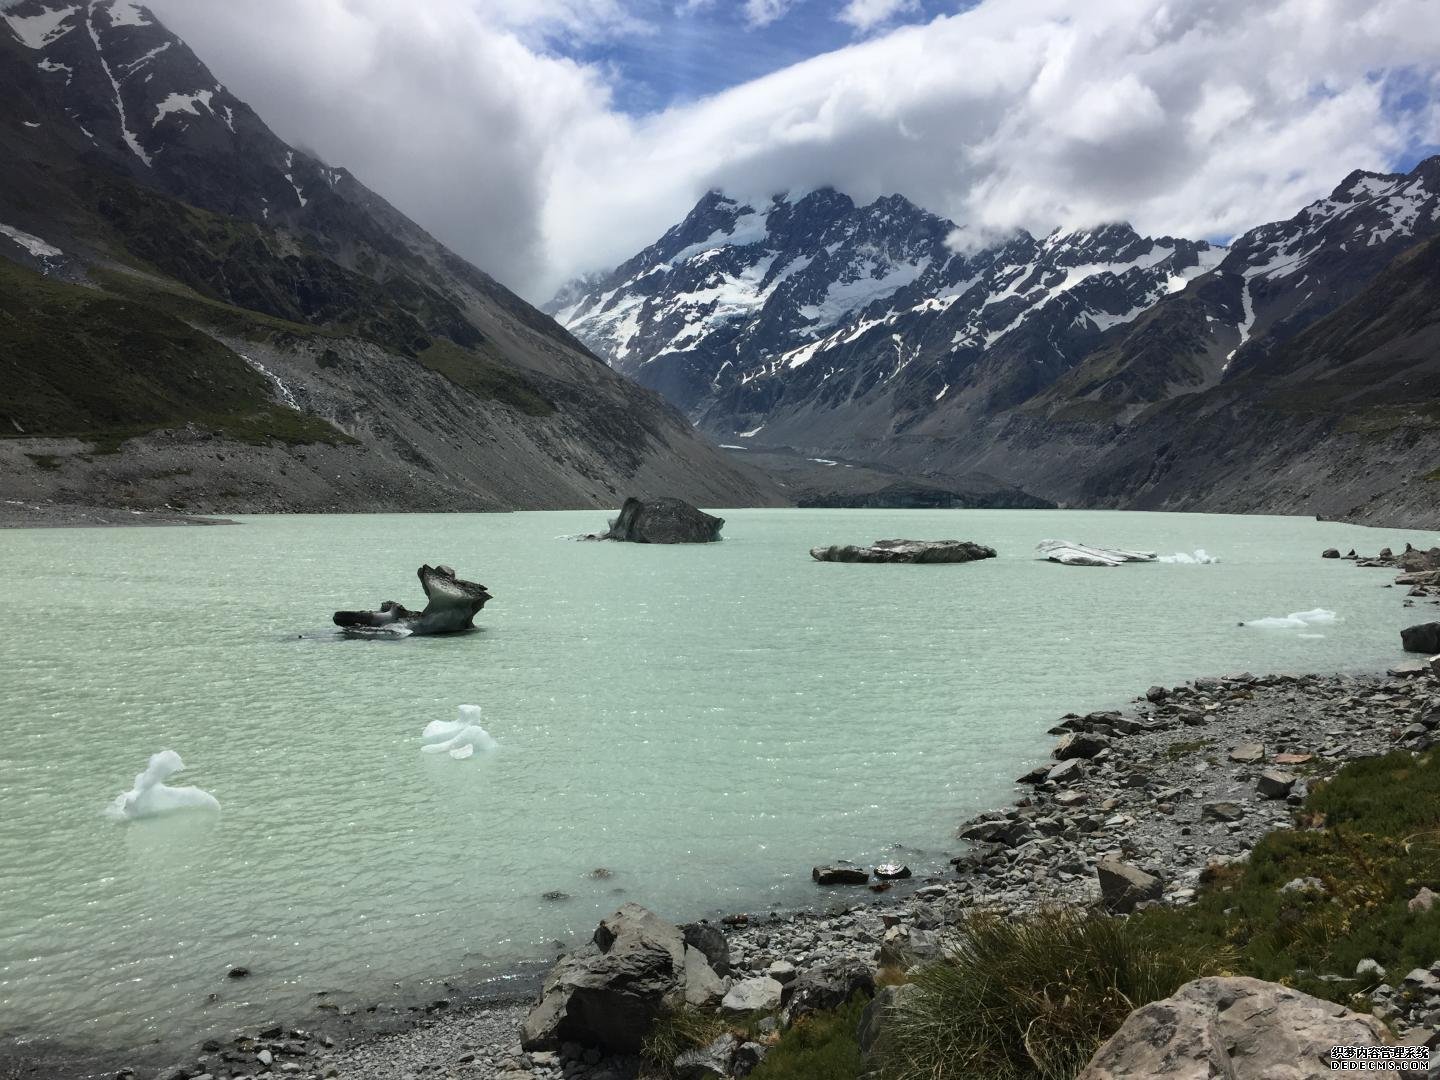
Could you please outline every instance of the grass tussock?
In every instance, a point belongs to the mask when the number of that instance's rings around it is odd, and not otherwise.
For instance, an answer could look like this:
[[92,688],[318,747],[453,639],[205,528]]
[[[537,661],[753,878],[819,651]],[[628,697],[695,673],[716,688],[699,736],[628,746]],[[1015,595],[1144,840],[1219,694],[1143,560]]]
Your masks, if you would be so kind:
[[1169,995],[1190,979],[1225,970],[1227,957],[1219,952],[1162,944],[1133,922],[1082,912],[1054,909],[1023,920],[974,915],[955,937],[948,957],[914,972],[915,987],[888,1033],[884,1074],[888,1080],[1069,1080],[1136,1007]]
[[641,1054],[648,1067],[646,1076],[666,1078],[674,1076],[673,1063],[676,1057],[685,1052],[705,1047],[728,1032],[743,1036],[747,1033],[726,1018],[712,1012],[687,1007],[662,1014],[656,1021],[643,1044]]
[[831,1013],[810,1015],[787,1030],[752,1076],[754,1080],[844,1080],[861,1075],[863,1063],[858,1040],[858,1026],[868,998],[858,996],[845,1006]]
[[[1225,947],[1235,951],[1240,972],[1259,978],[1281,981],[1316,996],[1349,1004],[1352,995],[1370,988],[1356,982],[1321,979],[1324,974],[1350,980],[1360,959],[1370,958],[1399,974],[1432,963],[1440,953],[1440,912],[1409,912],[1408,901],[1425,885],[1440,892],[1440,756],[1400,753],[1353,762],[1329,781],[1314,787],[1300,816],[1303,829],[1270,833],[1255,847],[1248,862],[1212,873],[1196,904],[1189,908],[1147,910],[1132,919],[1150,934],[1179,948]],[[1284,885],[1305,878],[1318,879],[1321,887],[1281,891]]]

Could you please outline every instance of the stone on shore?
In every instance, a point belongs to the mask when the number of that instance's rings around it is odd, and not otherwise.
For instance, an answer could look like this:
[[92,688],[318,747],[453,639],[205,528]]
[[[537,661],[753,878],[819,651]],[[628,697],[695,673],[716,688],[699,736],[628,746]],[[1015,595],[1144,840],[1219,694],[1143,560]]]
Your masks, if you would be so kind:
[[921,564],[960,563],[995,558],[997,553],[993,548],[968,541],[950,540],[927,541],[923,540],[890,539],[876,541],[871,546],[839,545],[816,547],[809,550],[813,559],[825,562],[860,563],[906,563]]
[[826,865],[812,867],[812,880],[818,885],[858,885],[867,883],[869,879],[869,871],[853,865]]
[[1071,732],[1060,739],[1052,753],[1055,758],[1062,761],[1077,758],[1091,759],[1111,747],[1111,740],[1105,736],[1083,732]]
[[606,532],[585,538],[647,544],[705,543],[718,541],[725,520],[703,512],[681,499],[662,497],[643,500],[632,497],[625,500],[616,518],[612,520]]
[[699,950],[706,958],[717,975],[724,976],[730,973],[730,950],[728,940],[723,932],[718,927],[702,920],[701,922],[686,924],[681,928],[685,944],[690,947]]
[[[566,1041],[621,1054],[637,1054],[656,1017],[665,1009],[676,1007],[685,999],[687,984],[686,946],[681,930],[638,904],[627,903],[599,924],[591,942],[561,958],[545,979],[540,999],[521,1025],[521,1043],[525,1050],[555,1051]],[[712,986],[708,978],[701,981],[707,989]]]
[[1267,799],[1282,799],[1289,795],[1299,778],[1293,774],[1276,769],[1268,769],[1261,773],[1257,782],[1257,792]]
[[858,960],[846,959],[810,968],[782,988],[783,1019],[787,1025],[811,1013],[838,1009],[859,993],[872,998],[875,991],[874,976],[869,964]]
[[1309,1080],[1332,1075],[1329,1050],[1336,1046],[1376,1046],[1385,1042],[1385,1030],[1378,1020],[1280,985],[1249,978],[1204,978],[1185,984],[1173,996],[1138,1008],[1097,1052],[1077,1080],[1270,1080]]
[[1263,761],[1265,757],[1265,749],[1262,744],[1252,743],[1245,743],[1237,746],[1231,750],[1228,756],[1232,762],[1243,764],[1257,764]]
[[783,987],[781,983],[767,976],[762,976],[738,981],[725,995],[720,1006],[722,1012],[737,1015],[772,1011],[780,1006]]
[[1405,628],[1401,632],[1403,649],[1408,652],[1431,654],[1440,653],[1440,622],[1429,622]]
[[1229,823],[1240,821],[1245,815],[1245,808],[1240,804],[1229,801],[1206,802],[1202,807],[1201,816],[1206,820]]
[[1140,902],[1159,900],[1163,892],[1163,882],[1157,877],[1117,859],[1101,859],[1096,868],[1104,906],[1113,913],[1130,913]]
[[711,966],[704,953],[695,948],[686,946],[684,964],[684,997],[687,1005],[698,1008],[712,1008],[721,1001],[728,989],[726,982]]

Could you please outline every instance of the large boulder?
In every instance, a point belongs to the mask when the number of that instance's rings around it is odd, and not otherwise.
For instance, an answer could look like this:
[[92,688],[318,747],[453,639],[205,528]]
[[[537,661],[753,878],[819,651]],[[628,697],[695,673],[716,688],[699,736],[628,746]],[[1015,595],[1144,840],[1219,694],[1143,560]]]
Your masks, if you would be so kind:
[[969,541],[949,540],[920,540],[890,539],[876,541],[868,547],[849,545],[838,545],[811,548],[810,555],[818,561],[853,563],[912,563],[916,564],[959,563],[995,558],[997,553],[993,548]]
[[666,497],[643,500],[632,497],[625,500],[617,517],[612,520],[606,532],[588,538],[650,544],[702,543],[719,541],[724,519],[704,513],[681,499]]
[[1099,861],[1097,865],[1097,875],[1102,895],[1102,901],[1107,910],[1118,913],[1127,913],[1133,911],[1139,902],[1159,900],[1163,893],[1163,882],[1157,877],[1117,859],[1107,858]]
[[1432,622],[1415,625],[1401,631],[1403,649],[1408,652],[1431,654],[1440,653],[1440,622]]
[[1144,1006],[1131,1013],[1119,1030],[1099,1049],[1077,1080],[1287,1080],[1313,1080],[1333,1074],[1329,1064],[1331,1047],[1381,1045],[1385,1029],[1377,1020],[1283,986],[1249,978],[1204,978],[1185,984],[1171,997]]
[[620,1054],[636,1054],[658,1015],[665,1009],[678,1007],[692,994],[707,1003],[715,1001],[719,980],[698,949],[687,949],[681,929],[637,904],[627,903],[600,923],[591,942],[563,957],[545,979],[540,999],[521,1026],[521,1043],[526,1050],[555,1050],[567,1041]]

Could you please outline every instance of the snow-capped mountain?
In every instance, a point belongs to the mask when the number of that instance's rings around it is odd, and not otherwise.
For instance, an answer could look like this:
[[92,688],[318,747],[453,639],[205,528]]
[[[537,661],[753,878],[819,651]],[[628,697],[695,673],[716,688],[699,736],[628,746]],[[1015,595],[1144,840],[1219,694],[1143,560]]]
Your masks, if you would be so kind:
[[937,400],[993,347],[1028,325],[1040,331],[1054,354],[1036,360],[1048,369],[1065,370],[1101,332],[1128,321],[1218,263],[1225,253],[1201,241],[1143,238],[1123,224],[1034,238],[1022,232],[970,251],[964,231],[895,194],[862,207],[830,188],[799,196],[781,195],[758,205],[711,192],[666,236],[610,274],[570,288],[546,308],[615,367],[662,391],[722,435],[731,416],[761,419],[780,400],[809,394],[839,375],[848,383],[888,382],[910,367],[946,373],[936,388]]
[[[559,325],[448,249],[349,173],[285,143],[146,8],[131,0],[5,0],[0,14],[0,293],[8,303],[0,321],[0,426],[11,438],[0,444],[0,495],[35,497],[54,491],[103,503],[115,498],[223,509],[603,506],[628,493],[672,494],[720,505],[779,498],[767,481],[735,468],[660,398],[607,368]],[[87,440],[119,440],[125,450],[101,460],[83,452]],[[17,446],[34,438],[45,444],[28,448],[56,466],[39,471]],[[222,455],[197,444],[232,439]]]
[[1421,240],[1440,234],[1440,158],[1429,158],[1404,175],[1354,171],[1327,197],[1314,202],[1286,221],[1264,224],[1238,237],[1217,269],[1180,295],[1166,298],[1123,334],[1110,339],[1046,396],[1060,404],[1077,398],[1137,407],[1181,393],[1268,370],[1269,359],[1282,345],[1359,294],[1403,252]]

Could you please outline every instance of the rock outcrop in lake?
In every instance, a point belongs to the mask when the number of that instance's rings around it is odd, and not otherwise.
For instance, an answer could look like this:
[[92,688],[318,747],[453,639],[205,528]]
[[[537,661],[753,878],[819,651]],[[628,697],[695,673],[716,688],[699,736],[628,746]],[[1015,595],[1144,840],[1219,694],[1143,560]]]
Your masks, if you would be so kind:
[[1260,1078],[1280,1076],[1302,1078],[1329,1076],[1332,1047],[1379,1046],[1386,1040],[1383,1026],[1375,1019],[1275,983],[1238,977],[1198,979],[1184,985],[1171,997],[1145,1005],[1131,1013],[1118,1032],[1100,1048],[1077,1080],[1125,1080],[1142,1077],[1152,1080],[1189,1080],[1200,1077]]
[[1157,560],[1157,553],[1095,547],[1061,540],[1044,540],[1037,547],[1037,553],[1042,559],[1066,565],[1114,567],[1129,562],[1153,562]]
[[705,513],[681,499],[666,497],[643,500],[632,497],[625,500],[619,513],[605,533],[590,535],[587,539],[607,540],[651,544],[706,543],[720,541],[724,519]]
[[483,586],[457,577],[454,569],[443,565],[433,567],[427,564],[420,567],[417,573],[427,597],[427,604],[423,611],[415,612],[394,601],[386,600],[377,611],[336,611],[332,621],[347,633],[356,636],[399,636],[445,634],[473,628],[473,618],[492,597]]
[[1418,653],[1433,654],[1440,653],[1440,622],[1429,622],[1402,629],[1402,643],[1405,651]]
[[824,562],[867,563],[960,563],[995,558],[997,553],[993,548],[969,541],[949,540],[920,540],[890,539],[876,541],[871,546],[839,545],[816,547],[809,550],[812,558]]

